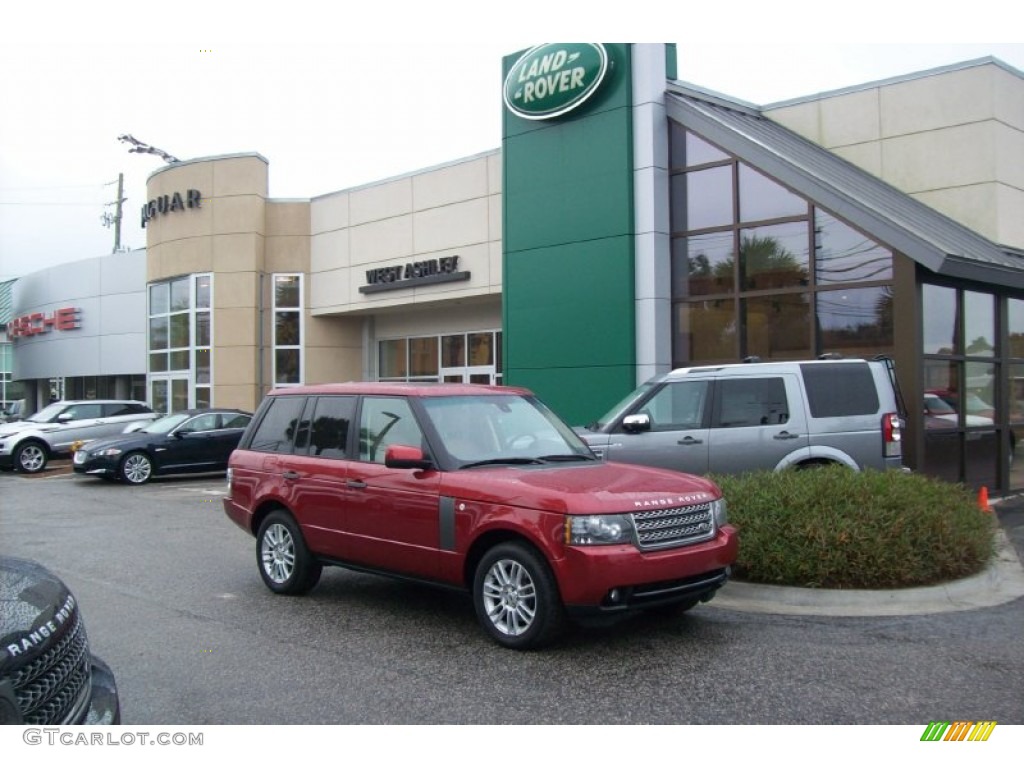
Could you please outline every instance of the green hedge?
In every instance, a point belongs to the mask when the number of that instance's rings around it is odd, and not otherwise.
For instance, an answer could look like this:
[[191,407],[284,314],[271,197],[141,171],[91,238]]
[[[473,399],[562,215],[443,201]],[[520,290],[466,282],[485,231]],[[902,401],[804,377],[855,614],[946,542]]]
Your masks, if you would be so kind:
[[912,473],[869,471],[857,473],[837,466],[805,471],[759,472],[736,476],[714,476],[728,503],[729,519],[740,528],[740,548],[733,578],[751,582],[804,587],[875,589],[932,585],[976,574],[986,566],[994,552],[995,514],[980,511],[975,495],[963,487]]

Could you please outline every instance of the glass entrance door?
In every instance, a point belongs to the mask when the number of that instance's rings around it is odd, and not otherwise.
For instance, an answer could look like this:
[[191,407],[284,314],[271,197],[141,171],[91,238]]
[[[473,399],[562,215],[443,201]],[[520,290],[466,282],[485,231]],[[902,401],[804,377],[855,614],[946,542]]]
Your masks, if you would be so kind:
[[449,383],[495,384],[495,365],[484,366],[473,366],[451,367],[441,369],[441,381]]
[[155,412],[167,414],[174,413],[189,408],[189,380],[188,375],[182,376],[169,376],[151,377],[149,384],[149,403]]

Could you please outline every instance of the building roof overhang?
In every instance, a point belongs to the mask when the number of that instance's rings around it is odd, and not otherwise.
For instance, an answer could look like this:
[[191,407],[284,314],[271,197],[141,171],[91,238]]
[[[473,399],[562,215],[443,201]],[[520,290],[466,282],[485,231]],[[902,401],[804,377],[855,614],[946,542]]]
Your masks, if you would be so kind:
[[822,147],[764,116],[757,107],[682,83],[669,82],[666,94],[666,107],[669,118],[681,124],[879,241],[938,275],[1024,289],[1024,259],[1019,252],[1006,249]]

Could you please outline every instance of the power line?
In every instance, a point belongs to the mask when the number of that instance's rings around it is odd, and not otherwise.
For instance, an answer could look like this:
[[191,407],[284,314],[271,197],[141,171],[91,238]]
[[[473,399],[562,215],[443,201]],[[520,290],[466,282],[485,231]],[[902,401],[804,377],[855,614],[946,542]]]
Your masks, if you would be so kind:
[[0,201],[0,205],[27,206],[65,207],[95,207],[99,203],[69,203],[47,202],[10,202]]
[[106,184],[83,184],[79,185],[61,185],[39,186],[13,187],[0,187],[0,192],[24,191],[47,190],[76,189],[95,189],[108,185]]

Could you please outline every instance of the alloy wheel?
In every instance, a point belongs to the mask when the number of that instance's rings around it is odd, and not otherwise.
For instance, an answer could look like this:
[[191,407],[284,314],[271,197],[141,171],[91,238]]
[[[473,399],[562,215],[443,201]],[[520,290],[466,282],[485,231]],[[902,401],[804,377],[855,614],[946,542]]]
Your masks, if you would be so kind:
[[142,454],[136,453],[128,456],[125,460],[122,470],[122,474],[125,480],[132,484],[142,484],[149,480],[152,473],[152,464],[148,458]]
[[484,579],[482,596],[484,608],[489,619],[495,628],[504,635],[519,636],[528,630],[535,620],[538,604],[537,589],[529,570],[521,563],[512,559],[502,559],[495,562],[488,571]]
[[261,560],[264,571],[271,580],[278,584],[284,584],[291,576],[295,567],[296,551],[294,539],[288,529],[280,523],[275,523],[266,529],[261,544]]

